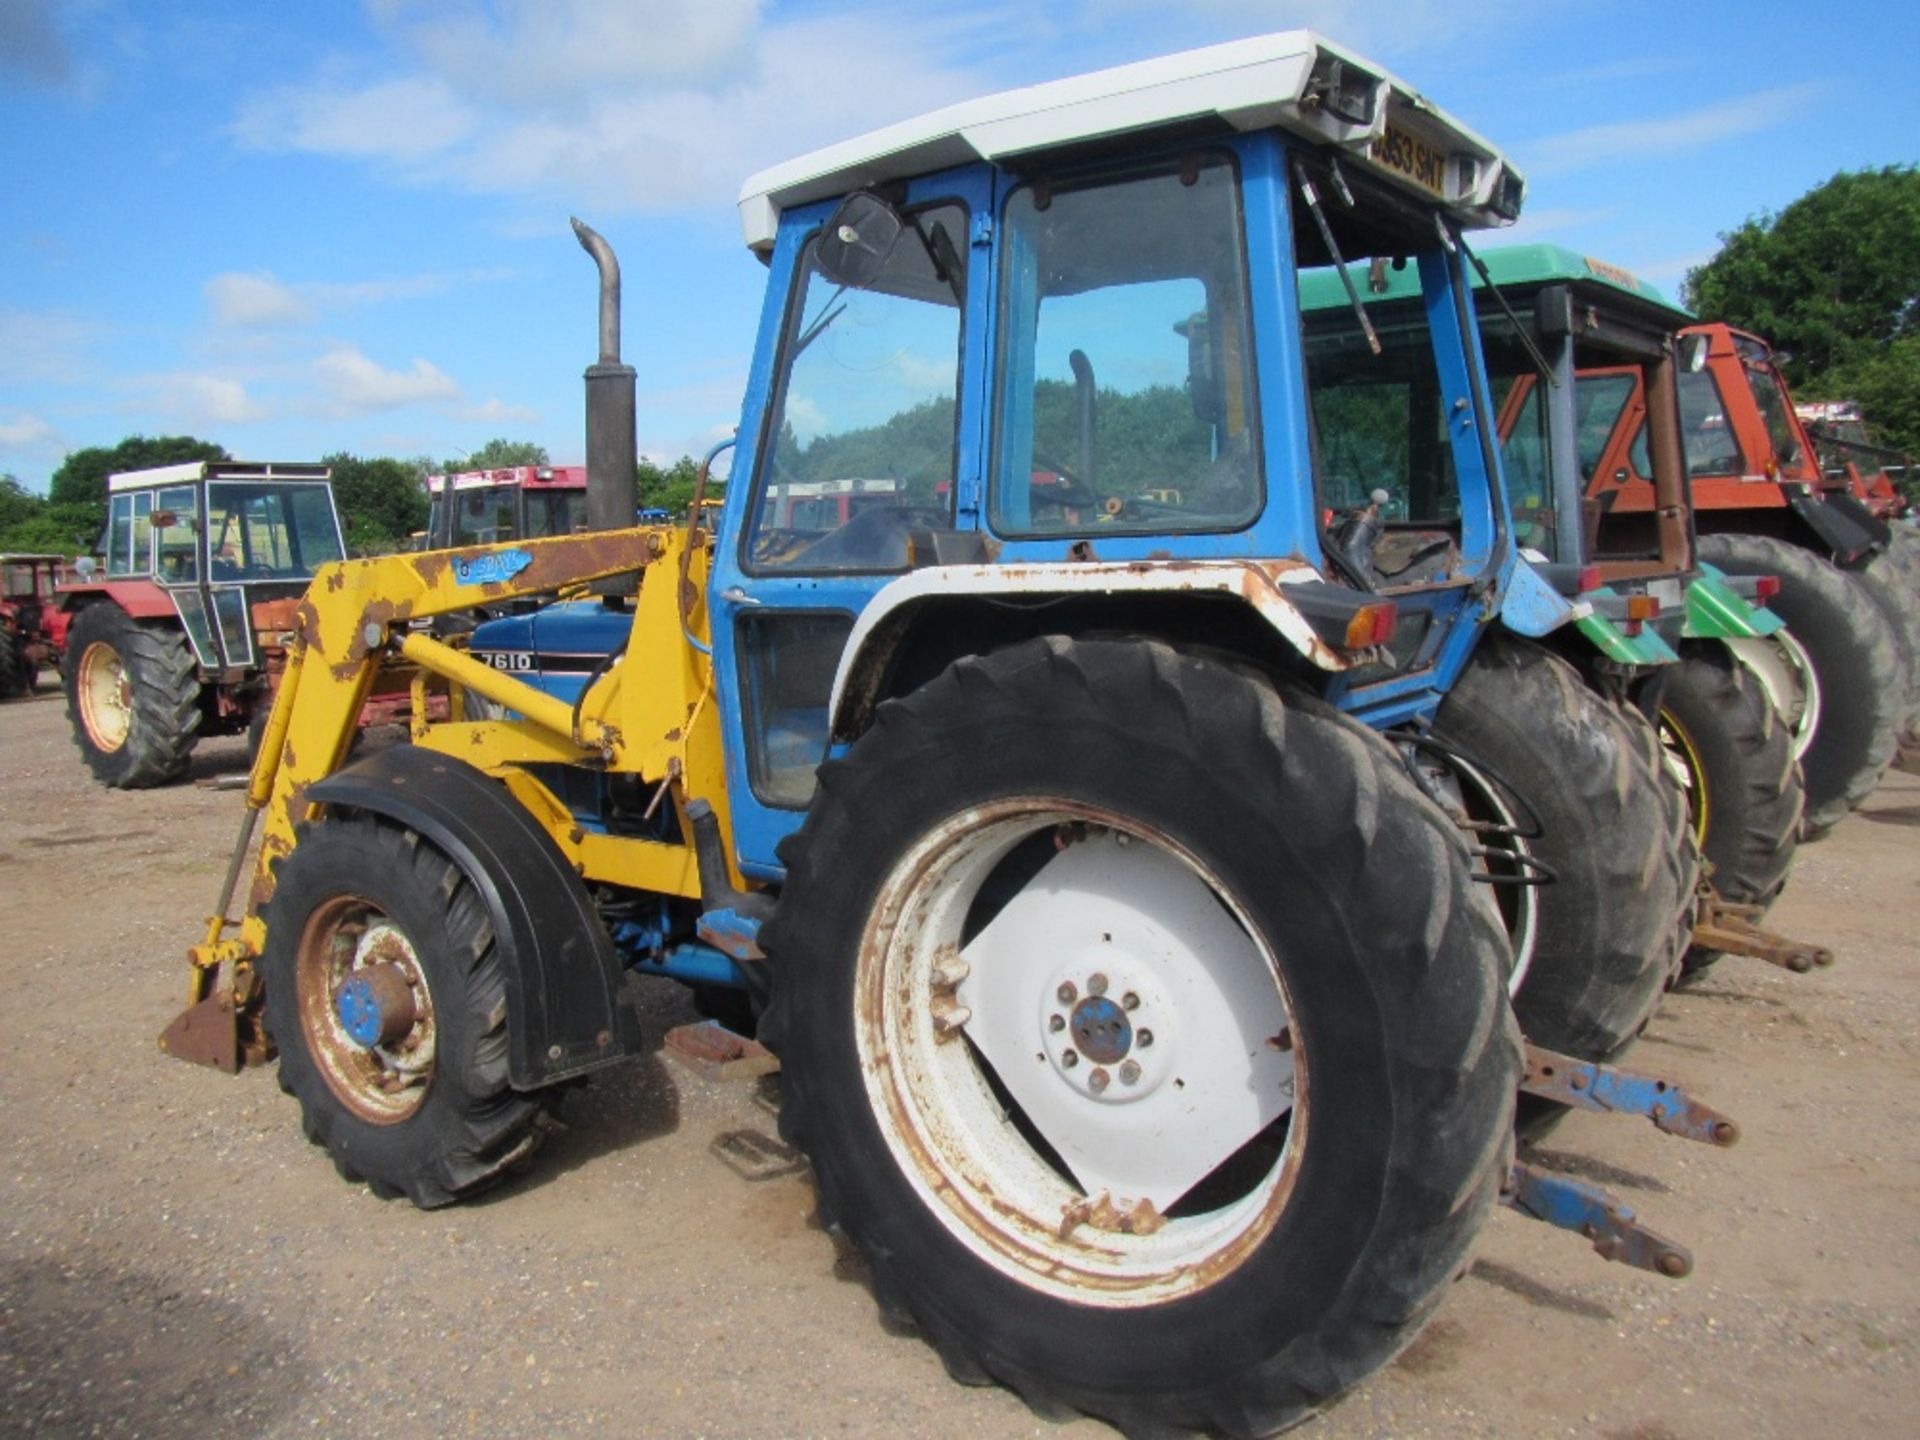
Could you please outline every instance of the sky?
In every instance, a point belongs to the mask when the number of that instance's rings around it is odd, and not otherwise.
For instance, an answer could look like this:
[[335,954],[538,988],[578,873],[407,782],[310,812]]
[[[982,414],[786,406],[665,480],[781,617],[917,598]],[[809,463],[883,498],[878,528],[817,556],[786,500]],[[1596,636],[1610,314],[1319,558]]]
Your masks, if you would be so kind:
[[608,237],[623,264],[625,358],[638,369],[641,452],[660,462],[703,451],[737,422],[766,272],[742,246],[734,203],[745,176],[785,158],[964,98],[1266,31],[1310,26],[1380,62],[1504,149],[1529,176],[1521,224],[1484,244],[1550,240],[1628,267],[1669,292],[1742,220],[1783,206],[1838,170],[1920,161],[1920,7],[1903,0],[1827,4],[1533,0],[1025,0],[1018,4],[621,0],[166,0],[0,0],[0,469],[39,491],[69,451],[141,434],[194,434],[253,460],[311,460],[330,452],[456,458],[497,436],[538,441],[562,464],[584,454],[581,371],[596,358],[596,274],[566,225],[577,214]]

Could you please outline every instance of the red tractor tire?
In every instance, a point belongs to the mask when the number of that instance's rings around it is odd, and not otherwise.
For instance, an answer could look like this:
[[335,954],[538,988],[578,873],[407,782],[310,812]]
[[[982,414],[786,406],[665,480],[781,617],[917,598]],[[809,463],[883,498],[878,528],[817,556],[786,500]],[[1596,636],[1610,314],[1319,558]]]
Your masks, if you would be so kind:
[[65,686],[74,741],[98,782],[113,788],[148,788],[176,778],[184,772],[200,732],[204,712],[196,662],[183,632],[171,624],[138,622],[112,602],[96,602],[78,614],[68,635]]

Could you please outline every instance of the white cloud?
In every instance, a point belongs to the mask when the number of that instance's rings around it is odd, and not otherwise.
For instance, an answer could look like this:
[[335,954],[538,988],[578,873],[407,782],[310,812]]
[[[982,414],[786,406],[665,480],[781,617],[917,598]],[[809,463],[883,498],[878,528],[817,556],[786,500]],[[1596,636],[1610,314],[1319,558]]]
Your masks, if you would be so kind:
[[0,420],[0,448],[25,452],[39,452],[57,439],[56,433],[50,425],[39,417],[30,413],[19,412],[16,419]]
[[456,412],[458,418],[476,423],[489,424],[493,423],[536,424],[541,420],[540,413],[528,406],[507,403],[496,397],[491,397],[480,404],[464,407]]
[[1474,37],[1505,26],[1511,14],[1524,10],[1522,0],[1400,0],[1390,5],[1374,0],[1187,0],[1178,7],[1168,7],[1163,0],[1083,0],[1080,11],[1087,26],[1097,30],[1118,21],[1134,29],[1172,19],[1151,32],[1151,43],[1169,49],[1179,46],[1178,30],[1191,28],[1196,19],[1211,23],[1216,37],[1221,31],[1243,36],[1301,28],[1312,29],[1365,56],[1383,58],[1471,43]]
[[277,281],[270,273],[227,272],[213,277],[204,284],[203,291],[218,325],[237,328],[256,328],[302,323],[312,318],[312,308],[294,289]]
[[99,323],[66,311],[0,307],[0,381],[24,384],[43,383],[66,384],[80,383],[90,376],[92,351],[105,329]]
[[234,329],[266,328],[310,322],[318,312],[432,296],[466,285],[486,283],[506,278],[514,272],[503,269],[475,269],[461,272],[436,272],[351,282],[282,282],[269,272],[227,272],[213,277],[202,287],[217,324]]
[[269,410],[254,401],[242,383],[229,377],[201,372],[175,372],[142,377],[134,386],[170,419],[190,424],[234,425],[265,418]]
[[1719,245],[1711,245],[1679,255],[1656,258],[1633,266],[1634,273],[1645,281],[1655,284],[1673,295],[1677,295],[1680,286],[1690,270],[1705,264],[1719,252]]
[[1649,155],[1663,157],[1776,126],[1803,111],[1820,87],[1812,83],[1802,83],[1749,94],[1674,115],[1596,125],[1548,137],[1514,149],[1512,153],[1530,177],[1562,174],[1608,163],[1643,165]]
[[404,77],[359,87],[342,87],[322,81],[313,85],[279,87],[245,102],[233,129],[243,145],[253,149],[297,151],[347,157],[418,161],[447,150],[470,136],[479,125],[479,117],[437,78]]
[[356,349],[344,346],[331,349],[313,362],[313,372],[329,400],[341,411],[354,412],[394,408],[412,404],[459,400],[461,387],[449,376],[426,359],[416,357],[406,369],[386,369]]
[[1543,237],[1569,231],[1582,231],[1603,223],[1617,213],[1616,205],[1584,208],[1574,207],[1543,208],[1538,210],[1523,210],[1520,218],[1513,226],[1490,233],[1485,244],[1475,240],[1473,248],[1482,251],[1504,245],[1533,243]]
[[600,0],[497,0],[493,5],[424,3],[419,0],[374,0],[373,10],[431,69],[476,100],[513,105],[570,96],[606,83],[624,88],[668,77],[683,85],[710,79],[746,58],[763,9],[762,0],[707,0],[696,7],[681,0],[630,0],[619,5]]
[[994,87],[992,81],[951,61],[981,33],[985,17],[872,11],[763,23],[753,0],[729,0],[699,8],[649,0],[638,9],[574,0],[560,6],[508,0],[486,12],[469,5],[449,19],[431,18],[412,0],[382,0],[379,11],[414,61],[414,68],[369,83],[340,69],[244,101],[234,131],[244,145],[374,161],[413,184],[661,213],[728,205],[746,174],[794,153]]

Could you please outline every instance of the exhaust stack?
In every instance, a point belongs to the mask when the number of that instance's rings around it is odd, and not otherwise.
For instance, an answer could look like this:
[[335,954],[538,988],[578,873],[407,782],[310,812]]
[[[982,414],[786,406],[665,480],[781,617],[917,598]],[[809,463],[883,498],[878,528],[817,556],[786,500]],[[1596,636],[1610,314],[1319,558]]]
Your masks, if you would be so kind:
[[[604,238],[576,217],[570,223],[583,249],[592,256],[599,270],[599,360],[584,371],[586,390],[586,451],[588,527],[595,531],[630,528],[636,524],[637,513],[635,369],[620,360],[620,276],[617,258]],[[618,577],[594,585],[596,594],[632,594],[635,584],[633,577]]]

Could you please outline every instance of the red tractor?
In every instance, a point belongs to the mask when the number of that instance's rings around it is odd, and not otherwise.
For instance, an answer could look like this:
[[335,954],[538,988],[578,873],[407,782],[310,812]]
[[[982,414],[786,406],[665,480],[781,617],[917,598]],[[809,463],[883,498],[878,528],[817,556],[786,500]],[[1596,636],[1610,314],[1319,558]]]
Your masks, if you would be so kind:
[[[1759,671],[1770,696],[1795,729],[1806,779],[1808,834],[1820,835],[1871,792],[1920,710],[1920,585],[1913,554],[1846,470],[1823,467],[1764,339],[1716,322],[1685,327],[1681,332],[1680,416],[1700,558],[1735,576],[1778,576],[1781,589],[1770,606],[1787,621],[1793,643],[1773,655],[1791,655],[1793,663]],[[1595,443],[1601,447],[1588,496],[1610,515],[1653,511],[1657,504],[1644,462],[1645,431],[1632,415]]]
[[[56,594],[68,620],[65,681],[74,741],[99,782],[117,788],[144,788],[179,777],[201,736],[247,732],[256,744],[296,626],[298,604],[318,566],[344,558],[345,548],[326,466],[300,463],[190,462],[109,477],[109,520],[99,546],[104,563],[84,559]],[[362,725],[406,719],[411,698],[406,682],[390,682],[368,700]]]
[[430,475],[425,479],[431,503],[428,527],[417,549],[446,549],[508,540],[570,534],[583,527],[586,519],[586,467],[542,465]]
[[41,669],[59,666],[69,618],[59,610],[55,601],[56,584],[67,559],[58,554],[0,553],[0,699],[33,695]]

